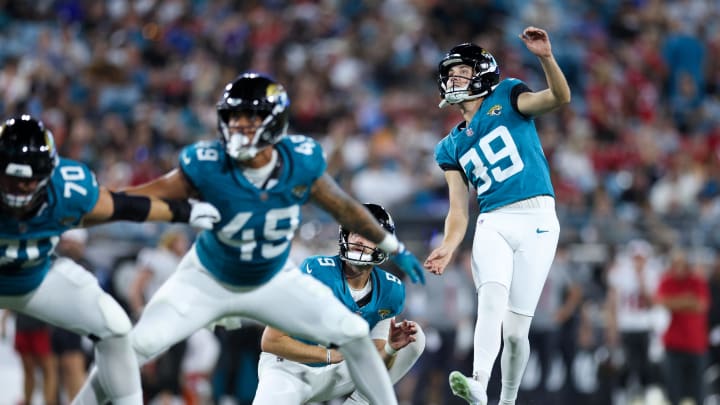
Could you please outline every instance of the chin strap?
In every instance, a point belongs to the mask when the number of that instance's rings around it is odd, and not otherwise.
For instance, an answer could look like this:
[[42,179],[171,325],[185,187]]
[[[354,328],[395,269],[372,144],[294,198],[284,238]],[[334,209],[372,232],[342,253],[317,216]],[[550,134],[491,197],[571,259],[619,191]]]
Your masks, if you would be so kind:
[[464,96],[464,97],[457,99],[457,101],[451,102],[447,100],[447,95],[453,93],[446,93],[445,97],[441,101],[438,106],[440,108],[444,108],[448,106],[448,105],[461,103],[467,101],[476,99],[487,96],[489,94],[499,85],[497,84],[490,87],[490,89],[480,94]]
[[438,107],[440,108],[444,108],[452,104],[458,104],[467,101],[477,99],[483,97],[488,94],[487,93],[487,92],[481,95],[472,95],[464,97],[455,102],[450,102],[445,98],[439,103]]

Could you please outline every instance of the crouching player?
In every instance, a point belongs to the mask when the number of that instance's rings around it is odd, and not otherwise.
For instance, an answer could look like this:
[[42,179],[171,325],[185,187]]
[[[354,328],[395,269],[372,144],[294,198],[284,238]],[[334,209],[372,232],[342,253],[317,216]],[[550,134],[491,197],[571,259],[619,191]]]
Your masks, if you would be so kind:
[[[372,338],[388,368],[391,381],[395,383],[408,372],[424,350],[425,338],[420,326],[410,321],[396,322],[395,317],[404,307],[405,289],[403,283],[395,276],[377,267],[387,259],[387,255],[373,243],[358,234],[347,231],[341,225],[339,239],[339,254],[334,256],[311,256],[300,265],[302,271],[318,279],[331,288],[336,297],[354,312],[362,316],[369,324]],[[259,383],[253,405],[296,405],[311,402],[322,402],[351,394],[344,405],[369,403],[356,389],[342,355],[338,350],[295,338],[271,327],[266,327],[262,337],[262,353],[259,362]],[[388,212],[380,204],[364,204],[387,231],[394,234],[395,226]]]

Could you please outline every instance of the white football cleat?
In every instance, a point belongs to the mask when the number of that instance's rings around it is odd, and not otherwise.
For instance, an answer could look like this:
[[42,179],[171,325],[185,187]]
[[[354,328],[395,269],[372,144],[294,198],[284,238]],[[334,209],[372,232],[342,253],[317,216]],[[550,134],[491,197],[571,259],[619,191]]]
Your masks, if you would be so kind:
[[487,405],[487,395],[485,390],[479,382],[471,378],[467,377],[458,371],[452,371],[449,376],[449,383],[453,394],[466,400],[470,405]]

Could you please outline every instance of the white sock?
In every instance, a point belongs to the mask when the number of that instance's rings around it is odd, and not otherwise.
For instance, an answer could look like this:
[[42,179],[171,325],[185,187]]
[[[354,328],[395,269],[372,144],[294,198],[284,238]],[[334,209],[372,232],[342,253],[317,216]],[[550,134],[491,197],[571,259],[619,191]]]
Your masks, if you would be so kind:
[[345,359],[352,378],[358,391],[364,395],[371,404],[397,405],[397,400],[395,396],[393,387],[386,368],[369,336],[366,336],[361,338],[355,339],[337,348],[343,355]]
[[[477,318],[474,335],[474,360],[473,365],[474,375],[478,375],[480,378],[489,378],[495,361],[500,348],[501,336],[502,320],[507,308],[509,293],[506,287],[498,283],[490,282],[482,285],[478,291],[478,299]],[[487,387],[487,379],[482,386]]]
[[530,354],[530,346],[528,336],[532,317],[521,315],[508,311],[503,324],[503,331],[504,345],[503,352],[501,356],[501,364],[502,386],[500,397],[500,404],[505,405],[514,405],[517,397],[519,388]]
[[487,388],[490,376],[488,373],[481,371],[475,371],[472,377],[475,381],[478,381],[486,390]]

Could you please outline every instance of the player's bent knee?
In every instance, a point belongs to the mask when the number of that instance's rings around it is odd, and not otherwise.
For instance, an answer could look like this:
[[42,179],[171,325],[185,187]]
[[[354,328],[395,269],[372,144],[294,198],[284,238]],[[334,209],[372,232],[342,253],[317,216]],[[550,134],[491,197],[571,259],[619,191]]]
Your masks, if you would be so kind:
[[528,334],[520,330],[509,330],[504,332],[503,336],[504,344],[512,348],[515,348],[520,346],[529,341]]
[[143,364],[153,358],[162,351],[162,348],[156,334],[163,332],[155,331],[150,334],[143,334],[137,333],[137,329],[131,333],[131,340],[132,346],[138,357],[139,362]]
[[121,336],[129,333],[132,327],[131,321],[126,313],[118,303],[109,295],[103,292],[98,298],[98,306],[105,322],[107,333],[99,338],[105,338],[111,336]]

